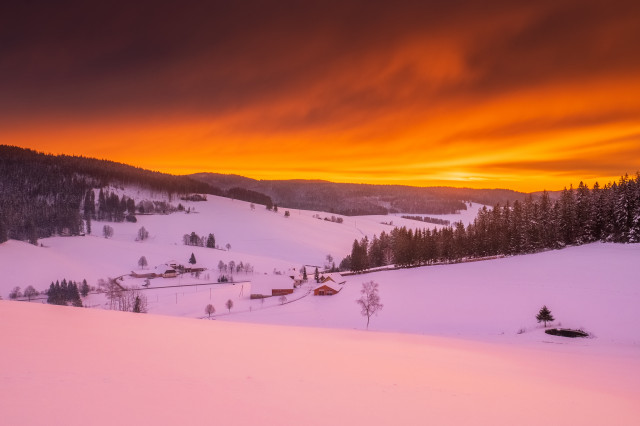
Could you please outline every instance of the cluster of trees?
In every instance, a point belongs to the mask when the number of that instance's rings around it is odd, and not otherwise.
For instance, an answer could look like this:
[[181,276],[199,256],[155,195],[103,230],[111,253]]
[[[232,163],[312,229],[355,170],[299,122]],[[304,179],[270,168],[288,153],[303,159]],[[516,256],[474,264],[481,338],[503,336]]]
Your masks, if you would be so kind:
[[121,198],[117,194],[101,188],[99,192],[96,212],[95,195],[92,189],[85,194],[84,203],[84,216],[85,220],[92,219],[96,219],[102,221],[119,222],[123,222],[125,219],[129,221],[135,222],[136,205],[134,200],[123,194]]
[[530,195],[522,202],[518,201],[502,206],[498,204],[492,209],[482,208],[473,223],[467,226],[460,222],[440,230],[396,228],[388,234],[384,232],[370,241],[366,237],[353,243],[351,255],[347,256],[340,265],[341,269],[358,272],[368,268],[392,264],[400,266],[410,266],[500,255],[515,255],[598,241],[615,242],[640,242],[640,173],[634,179],[624,175],[618,182],[601,187],[596,183],[592,189],[582,183],[576,188],[565,189],[557,200],[552,200],[547,192],[536,198]]
[[80,296],[86,297],[91,290],[85,278],[80,285],[74,281],[63,279],[62,283],[58,281],[54,283],[52,282],[47,292],[47,303],[57,305],[66,305],[70,304],[77,307],[83,307]]
[[211,232],[206,238],[203,236],[201,236],[194,232],[189,233],[191,234],[183,234],[183,245],[202,247],[212,248],[216,248],[216,244],[215,235]]
[[21,291],[21,287],[17,286],[13,288],[9,294],[9,298],[13,300],[17,299],[24,296],[26,298],[30,301],[33,297],[39,296],[39,292],[32,286],[30,285],[25,288],[24,293]]
[[217,266],[220,273],[228,273],[232,275],[235,273],[242,273],[249,274],[253,273],[254,269],[252,265],[248,262],[245,263],[241,261],[237,263],[231,259],[228,264],[221,260],[220,260]]
[[449,220],[437,218],[433,218],[428,216],[415,216],[403,215],[402,218],[407,219],[420,221],[424,222],[448,226],[452,223]]
[[168,214],[177,211],[184,210],[184,208],[180,203],[177,208],[173,205],[165,201],[157,201],[143,200],[138,203],[137,207],[137,211],[141,214]]
[[146,313],[148,304],[147,299],[143,292],[138,287],[129,288],[125,288],[118,283],[116,279],[109,278],[105,279],[100,279],[98,283],[99,291],[104,292],[108,300],[110,309],[128,312],[142,313]]
[[265,205],[266,209],[270,210],[273,208],[274,204],[272,200],[269,196],[262,193],[244,188],[238,187],[232,187],[227,190],[225,194],[228,198],[236,199],[252,203]]
[[228,264],[220,260],[218,264],[218,270],[220,274],[218,278],[218,282],[226,282],[233,281],[233,273],[239,274],[240,273],[251,274],[255,271],[253,267],[249,262],[244,263],[241,261],[237,263],[231,259]]
[[320,220],[329,221],[335,223],[343,224],[344,219],[341,217],[333,215],[329,218],[330,217],[324,217],[324,219],[318,214],[314,214],[313,217]]
[[[122,216],[122,199],[118,199],[117,208],[114,198],[105,196],[101,207],[95,208],[96,201],[93,193],[93,188],[107,188],[110,184],[133,185],[168,194],[203,193],[222,195],[222,191],[208,184],[185,177],[153,172],[110,161],[63,155],[55,156],[13,146],[0,145],[0,243],[8,239],[25,240],[37,245],[38,239],[55,235],[80,235],[84,230],[84,220],[110,220],[119,220]],[[124,211],[133,211],[129,202],[125,201]]]

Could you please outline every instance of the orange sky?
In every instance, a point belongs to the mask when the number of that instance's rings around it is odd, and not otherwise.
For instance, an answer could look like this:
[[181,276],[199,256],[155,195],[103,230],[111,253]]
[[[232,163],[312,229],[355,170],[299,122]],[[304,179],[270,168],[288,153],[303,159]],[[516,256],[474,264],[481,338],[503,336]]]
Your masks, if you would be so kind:
[[12,5],[11,22],[0,31],[0,142],[48,152],[93,156],[178,174],[206,171],[237,174],[264,179],[298,178],[353,182],[510,188],[525,191],[556,190],[572,183],[616,180],[622,174],[640,171],[640,8],[635,1],[545,1],[535,2],[493,1],[413,2],[341,1],[265,3],[257,0],[231,6],[225,2],[185,1],[179,9],[146,1],[96,6],[77,1],[44,2],[39,6]]

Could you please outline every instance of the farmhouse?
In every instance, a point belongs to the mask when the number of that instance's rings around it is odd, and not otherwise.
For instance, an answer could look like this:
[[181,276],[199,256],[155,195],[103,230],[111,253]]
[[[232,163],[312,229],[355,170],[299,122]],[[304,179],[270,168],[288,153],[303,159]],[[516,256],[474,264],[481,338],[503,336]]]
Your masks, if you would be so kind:
[[294,281],[289,276],[283,275],[263,275],[254,275],[251,281],[251,299],[285,295],[293,293],[294,289]]
[[175,278],[177,277],[177,273],[175,269],[165,269],[165,271],[160,275],[164,278]]
[[315,288],[314,289],[314,296],[328,296],[336,294],[340,292],[343,287],[341,285],[335,284],[332,280],[328,280],[324,283]]
[[319,283],[327,283],[327,282],[331,283],[340,284],[340,285],[345,283],[346,281],[342,276],[341,274],[337,273],[330,273],[326,274],[321,274],[319,278]]

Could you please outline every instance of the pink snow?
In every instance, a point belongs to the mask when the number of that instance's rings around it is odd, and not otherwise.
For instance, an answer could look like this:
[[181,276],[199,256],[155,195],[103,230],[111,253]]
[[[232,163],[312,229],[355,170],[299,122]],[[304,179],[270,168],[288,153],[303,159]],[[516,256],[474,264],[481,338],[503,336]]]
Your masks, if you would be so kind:
[[59,424],[74,425],[152,424],[157,425],[235,424],[322,425],[332,424],[403,425],[449,424],[526,425],[553,424],[604,425],[635,425],[640,417],[640,359],[635,351],[615,355],[589,354],[468,341],[405,334],[241,324],[0,301],[0,335],[4,344],[0,356],[0,398],[3,425]]

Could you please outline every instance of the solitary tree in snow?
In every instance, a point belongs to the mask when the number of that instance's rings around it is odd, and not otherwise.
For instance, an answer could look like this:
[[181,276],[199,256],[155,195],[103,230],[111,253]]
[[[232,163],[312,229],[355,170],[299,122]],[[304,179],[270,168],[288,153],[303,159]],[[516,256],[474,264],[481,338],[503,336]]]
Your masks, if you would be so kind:
[[114,231],[112,227],[108,225],[104,225],[103,228],[103,234],[104,238],[109,238],[113,236]]
[[314,274],[314,278],[317,284],[319,281],[319,272],[317,267],[316,266]]
[[231,247],[230,243],[227,243],[226,246],[227,251],[228,251],[232,248]]
[[287,302],[287,300],[286,296],[283,295],[279,297],[279,300],[280,304],[283,304]]
[[544,324],[545,329],[546,327],[547,322],[551,322],[554,321],[554,317],[552,315],[550,310],[544,305],[540,310],[536,317],[538,323],[543,322]]
[[148,264],[147,260],[145,256],[141,256],[138,262],[138,267],[139,265],[141,269],[144,269]]
[[229,313],[234,304],[232,300],[230,298],[225,304],[225,305],[229,311]]
[[380,298],[378,292],[378,283],[372,281],[363,283],[362,284],[361,292],[362,296],[355,301],[361,306],[361,314],[367,317],[367,330],[371,316],[375,314],[383,308],[383,306],[380,302]]
[[19,286],[17,286],[13,288],[9,295],[10,299],[16,299],[22,296],[21,289]]
[[193,253],[192,253],[189,259],[189,263],[193,265],[196,264],[196,259]]
[[303,273],[302,278],[304,282],[305,280],[305,283],[308,279],[307,273],[306,271],[306,267],[303,266]]
[[205,308],[205,313],[207,313],[210,319],[211,314],[215,313],[215,309],[213,305],[212,304],[208,304]]
[[36,296],[39,294],[38,291],[32,286],[30,285],[26,287],[24,291],[24,297],[27,297],[30,302],[31,298]]
[[137,240],[139,241],[143,241],[147,239],[149,235],[148,231],[146,230],[144,226],[138,230]]

